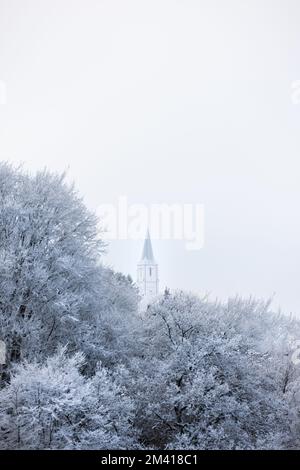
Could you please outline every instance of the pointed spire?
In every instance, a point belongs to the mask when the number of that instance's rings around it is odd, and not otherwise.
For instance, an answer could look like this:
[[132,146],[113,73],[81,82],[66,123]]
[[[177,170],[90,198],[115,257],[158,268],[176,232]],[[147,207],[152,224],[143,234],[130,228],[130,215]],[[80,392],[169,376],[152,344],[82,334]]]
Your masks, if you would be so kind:
[[154,258],[153,254],[152,245],[150,237],[149,229],[148,227],[144,243],[143,251],[141,261],[146,260],[154,262]]

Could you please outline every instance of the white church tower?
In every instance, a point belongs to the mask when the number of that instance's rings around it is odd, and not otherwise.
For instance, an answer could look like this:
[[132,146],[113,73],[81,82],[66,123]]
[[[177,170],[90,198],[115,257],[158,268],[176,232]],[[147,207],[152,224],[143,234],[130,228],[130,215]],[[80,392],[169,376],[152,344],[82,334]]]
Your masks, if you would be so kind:
[[159,288],[158,270],[158,266],[154,258],[153,253],[149,230],[147,230],[146,238],[145,238],[143,250],[141,259],[137,267],[137,283],[140,293],[144,299],[149,299],[158,294]]

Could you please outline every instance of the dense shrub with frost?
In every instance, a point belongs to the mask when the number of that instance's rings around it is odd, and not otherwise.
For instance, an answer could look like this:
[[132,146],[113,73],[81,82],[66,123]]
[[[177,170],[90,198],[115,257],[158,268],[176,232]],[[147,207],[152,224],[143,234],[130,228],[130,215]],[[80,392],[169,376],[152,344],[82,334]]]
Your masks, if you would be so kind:
[[47,359],[45,364],[31,363],[26,363],[16,366],[12,373],[10,383],[0,391],[0,449],[7,449],[85,449],[127,448],[132,446],[134,433],[131,426],[133,411],[133,402],[126,394],[124,388],[117,385],[108,371],[100,367],[92,378],[85,378],[79,371],[84,365],[84,359],[82,354],[78,353],[70,357],[66,356],[66,352],[63,348],[54,356]]

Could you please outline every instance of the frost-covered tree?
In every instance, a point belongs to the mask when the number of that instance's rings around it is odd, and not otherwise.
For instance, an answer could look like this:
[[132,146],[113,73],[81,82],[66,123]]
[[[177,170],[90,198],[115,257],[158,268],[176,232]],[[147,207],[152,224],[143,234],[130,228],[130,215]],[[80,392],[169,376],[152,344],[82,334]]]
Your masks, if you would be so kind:
[[75,321],[95,307],[95,291],[98,278],[97,263],[102,246],[97,233],[96,217],[89,213],[73,188],[66,184],[64,177],[42,172],[34,176],[29,176],[6,165],[0,165],[0,322],[2,336],[7,346],[7,357],[9,362],[25,358],[44,357],[53,351],[61,339],[65,337]]
[[[108,354],[104,346],[119,337],[126,336],[124,327],[122,335],[114,331],[113,323],[120,329],[122,323],[120,319],[127,315],[127,322],[137,306],[137,295],[133,286],[126,278],[100,265],[100,255],[103,250],[103,244],[99,237],[99,229],[96,217],[88,211],[73,187],[66,183],[64,175],[60,176],[44,171],[31,176],[6,164],[0,164],[0,322],[1,338],[6,343],[8,364],[22,359],[41,360],[53,353],[59,344],[68,344],[71,351],[82,350],[89,359],[87,363],[90,370],[94,368],[97,361],[105,356],[112,356],[113,347]],[[107,320],[110,316],[110,326]]]
[[126,396],[124,389],[117,385],[109,373],[100,366],[92,379],[85,378],[79,371],[84,365],[84,360],[82,354],[78,353],[71,357],[67,356],[65,349],[61,349],[57,354],[46,360],[45,364],[35,363],[25,363],[15,366],[11,379],[10,384],[0,391],[0,449],[85,449],[128,448],[133,445],[132,414],[132,400]]
[[278,367],[284,362],[284,356],[274,349],[274,341],[289,330],[289,321],[268,312],[266,305],[259,302],[234,300],[225,305],[215,304],[191,295],[180,292],[163,296],[149,307],[145,315],[145,327],[143,345],[145,360],[132,362],[132,378],[128,380],[128,386],[138,390],[137,419],[142,443],[156,447],[210,449],[231,449],[278,448],[285,446],[289,438],[288,405],[282,389],[282,376]]
[[90,389],[88,397],[88,408],[86,426],[76,435],[79,439],[76,445],[76,449],[120,449],[139,448],[137,437],[137,433],[133,426],[135,405],[133,397],[129,397],[127,391],[124,386],[118,384],[112,374],[106,369],[99,365],[96,372],[90,380]]
[[133,356],[138,353],[138,343],[135,332],[140,323],[140,319],[137,313],[138,309],[138,296],[137,291],[131,280],[119,273],[115,273],[111,268],[99,267],[99,280],[96,294],[96,309],[90,311],[78,325],[78,330],[74,329],[73,341],[75,350],[83,350],[88,360],[86,364],[85,372],[90,374],[94,372],[97,362],[101,361],[102,364],[108,367],[113,367],[121,364],[128,364]]

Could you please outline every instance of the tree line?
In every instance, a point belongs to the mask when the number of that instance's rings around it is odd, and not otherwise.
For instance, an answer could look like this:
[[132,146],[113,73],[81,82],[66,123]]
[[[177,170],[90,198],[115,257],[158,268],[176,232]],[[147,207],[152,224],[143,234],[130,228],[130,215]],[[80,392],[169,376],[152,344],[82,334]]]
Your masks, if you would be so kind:
[[300,422],[299,366],[292,360],[295,342],[300,338],[300,324],[298,320],[273,312],[268,302],[251,299],[234,298],[222,303],[181,291],[166,291],[151,302],[142,312],[139,308],[139,293],[131,278],[102,265],[102,254],[106,248],[99,233],[97,218],[85,206],[74,187],[66,182],[65,176],[42,171],[32,175],[3,162],[0,166],[0,339],[6,344],[6,364],[0,367],[0,449],[282,449],[299,447]]

